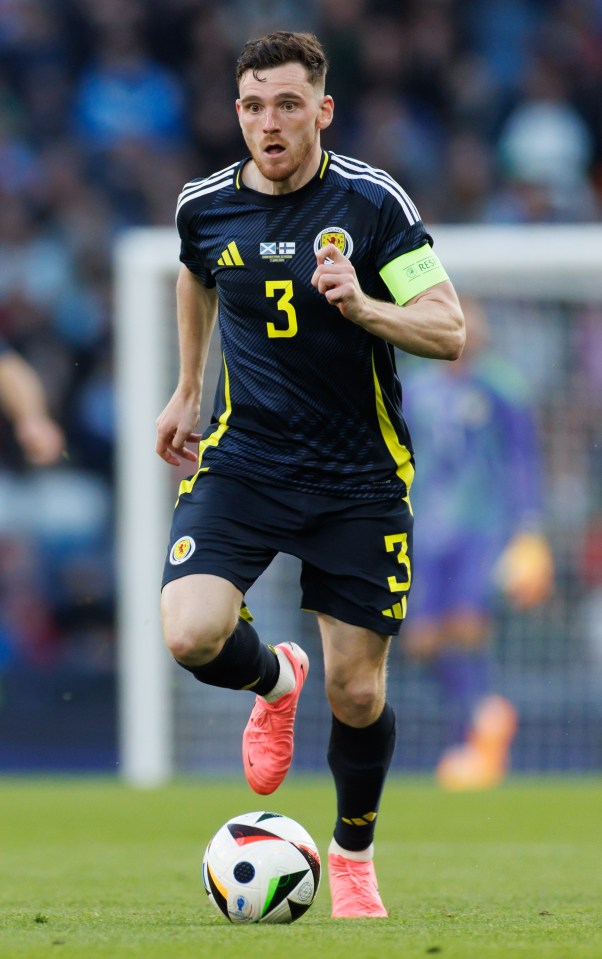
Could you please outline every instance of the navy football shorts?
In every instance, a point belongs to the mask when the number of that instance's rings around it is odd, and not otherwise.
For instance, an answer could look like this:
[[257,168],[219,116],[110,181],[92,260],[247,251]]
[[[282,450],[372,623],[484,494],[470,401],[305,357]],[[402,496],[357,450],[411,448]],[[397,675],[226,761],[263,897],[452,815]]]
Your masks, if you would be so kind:
[[175,508],[162,585],[189,574],[208,573],[227,579],[244,594],[280,551],[301,559],[302,608],[329,615],[341,621],[386,635],[396,634],[406,613],[407,599],[411,583],[413,518],[407,498],[367,501],[297,491],[267,484],[252,484],[236,477],[200,472],[190,491],[181,495]]

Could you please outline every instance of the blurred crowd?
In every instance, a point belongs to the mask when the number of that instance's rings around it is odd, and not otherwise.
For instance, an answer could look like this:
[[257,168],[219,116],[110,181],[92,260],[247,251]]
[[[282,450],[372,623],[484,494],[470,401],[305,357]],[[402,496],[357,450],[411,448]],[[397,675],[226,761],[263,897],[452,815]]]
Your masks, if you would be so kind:
[[0,0],[0,333],[36,367],[45,382],[51,409],[67,434],[67,451],[61,465],[51,470],[28,470],[6,426],[0,432],[0,665],[75,663],[79,668],[110,669],[113,658],[114,605],[113,518],[114,383],[112,373],[112,250],[116,238],[131,225],[172,225],[176,198],[184,182],[234,162],[243,152],[235,111],[234,61],[247,38],[279,28],[313,30],[322,38],[332,63],[328,91],[335,97],[337,117],[324,145],[386,168],[411,194],[427,222],[584,222],[598,220],[602,209],[602,5],[599,0],[333,0],[126,0]]

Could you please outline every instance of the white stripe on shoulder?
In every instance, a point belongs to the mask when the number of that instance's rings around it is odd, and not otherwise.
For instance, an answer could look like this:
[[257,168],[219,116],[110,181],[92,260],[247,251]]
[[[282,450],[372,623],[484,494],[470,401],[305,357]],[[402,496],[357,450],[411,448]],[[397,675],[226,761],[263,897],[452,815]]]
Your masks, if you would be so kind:
[[398,183],[385,171],[371,166],[367,163],[340,155],[331,153],[331,169],[350,179],[363,179],[381,186],[398,199],[410,223],[414,224],[420,220],[420,213],[408,195]]
[[331,155],[339,162],[353,171],[364,171],[368,174],[389,183],[392,187],[400,192],[414,212],[417,218],[420,219],[420,215],[418,210],[406,192],[394,178],[386,171],[380,168],[376,168],[365,162],[347,156],[336,154]]
[[192,181],[186,184],[182,190],[178,199],[176,211],[176,218],[182,206],[190,200],[221,189],[233,183],[234,177],[234,171],[238,165],[238,162],[204,179]]
[[195,179],[186,183],[180,193],[183,194],[201,186],[205,185],[229,175],[238,167],[238,161],[206,177]]

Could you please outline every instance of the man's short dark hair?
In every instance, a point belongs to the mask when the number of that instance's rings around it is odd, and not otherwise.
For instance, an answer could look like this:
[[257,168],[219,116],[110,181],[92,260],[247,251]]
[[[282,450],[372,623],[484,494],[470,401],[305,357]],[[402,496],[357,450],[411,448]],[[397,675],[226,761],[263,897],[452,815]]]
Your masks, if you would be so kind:
[[310,81],[314,86],[323,83],[328,69],[328,61],[324,50],[318,39],[312,33],[278,31],[246,43],[237,62],[236,79],[239,84],[243,74],[250,70],[256,79],[258,72],[290,63],[299,63],[306,69]]

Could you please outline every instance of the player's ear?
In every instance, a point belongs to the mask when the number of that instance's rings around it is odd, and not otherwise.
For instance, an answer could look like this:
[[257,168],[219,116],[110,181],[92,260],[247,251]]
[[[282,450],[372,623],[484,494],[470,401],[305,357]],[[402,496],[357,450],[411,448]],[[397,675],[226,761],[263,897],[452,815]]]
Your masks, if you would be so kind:
[[319,130],[323,130],[330,126],[333,119],[334,109],[334,99],[329,95],[324,95],[321,99],[316,125]]
[[243,133],[243,137],[245,136],[243,124],[243,109],[242,104],[240,99],[236,99],[235,104],[236,110],[239,126]]

